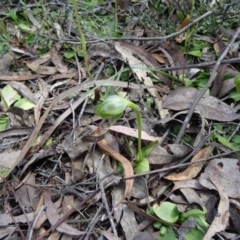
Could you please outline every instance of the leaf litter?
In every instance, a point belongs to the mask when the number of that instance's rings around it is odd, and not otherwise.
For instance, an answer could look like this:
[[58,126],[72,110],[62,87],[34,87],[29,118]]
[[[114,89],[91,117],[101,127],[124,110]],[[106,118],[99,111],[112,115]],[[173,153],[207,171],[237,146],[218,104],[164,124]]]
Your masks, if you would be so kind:
[[[220,25],[215,35],[204,30],[205,24],[216,25],[207,16],[214,14],[213,19],[221,17],[225,6],[211,2],[216,9],[201,16],[197,11],[191,16],[191,3],[174,3],[159,0],[157,5],[151,1],[126,3],[126,1],[116,1],[116,5],[90,1],[90,5],[81,1],[80,13],[85,40],[79,41],[79,28],[73,20],[74,8],[69,2],[65,7],[53,8],[46,4],[29,5],[27,0],[25,5],[3,5],[0,9],[1,24],[0,45],[0,80],[1,84],[0,115],[0,178],[1,186],[0,237],[22,239],[139,239],[197,239],[234,239],[240,234],[236,222],[240,222],[239,207],[239,168],[238,163],[240,142],[239,123],[239,95],[237,82],[240,62],[230,62],[239,55],[239,43],[229,40],[238,38],[236,29],[229,29]],[[139,130],[133,113],[128,107],[120,117],[104,120],[95,114],[94,108],[108,96],[118,94],[138,105],[144,123],[141,130],[142,154],[149,165],[149,171],[137,174],[133,171],[139,163],[140,155],[137,143]],[[196,102],[196,97],[208,82],[210,74],[216,72],[215,80],[202,98],[197,102],[194,115],[190,118],[179,143],[174,143],[180,127],[185,122],[184,118]],[[234,14],[224,16],[230,27],[238,19],[240,8],[233,3],[227,6]],[[228,63],[207,66],[206,60],[217,60],[228,46]],[[191,63],[198,63],[198,68],[192,68]],[[135,14],[131,21],[125,16]],[[201,27],[197,30],[192,27],[197,24]],[[41,14],[47,22],[42,23]],[[180,165],[187,161],[188,166]],[[172,15],[167,16],[171,8]],[[118,24],[114,23],[118,15]],[[84,52],[84,43],[88,52]]]

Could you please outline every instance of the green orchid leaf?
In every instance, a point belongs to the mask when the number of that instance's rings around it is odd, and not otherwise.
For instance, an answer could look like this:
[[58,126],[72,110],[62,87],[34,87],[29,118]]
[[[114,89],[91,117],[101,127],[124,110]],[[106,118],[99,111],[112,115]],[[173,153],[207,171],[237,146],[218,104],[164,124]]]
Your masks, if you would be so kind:
[[158,240],[177,240],[176,236],[173,230],[172,229],[164,236],[160,235],[158,238]]
[[162,223],[160,222],[154,222],[153,225],[153,227],[157,229],[161,229],[162,225]]
[[5,116],[1,116],[0,119],[0,132],[5,130],[9,120],[9,117]]
[[240,73],[238,73],[234,78],[234,82],[237,92],[240,93]]
[[174,223],[178,220],[180,213],[178,209],[177,210],[177,205],[173,203],[169,202],[162,202],[160,205],[156,204],[153,205],[153,209],[156,215],[161,219],[165,221],[170,223]]
[[201,240],[203,239],[205,234],[201,231],[195,228],[191,228],[184,236],[184,239],[187,240]]
[[147,159],[145,158],[144,158],[140,161],[136,162],[136,166],[134,168],[135,173],[143,173],[149,171],[149,163]]

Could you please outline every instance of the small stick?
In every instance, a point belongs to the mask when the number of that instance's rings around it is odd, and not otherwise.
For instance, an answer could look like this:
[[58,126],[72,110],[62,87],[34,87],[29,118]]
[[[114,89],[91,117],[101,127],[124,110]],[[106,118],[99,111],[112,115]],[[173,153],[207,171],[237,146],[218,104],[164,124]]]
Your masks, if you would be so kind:
[[113,38],[109,38],[105,40],[132,40],[149,41],[158,41],[160,40],[165,41],[172,38],[177,36],[183,33],[191,27],[203,19],[214,13],[214,10],[210,10],[198,18],[194,20],[189,24],[183,28],[181,30],[171,34],[161,37],[129,37]]

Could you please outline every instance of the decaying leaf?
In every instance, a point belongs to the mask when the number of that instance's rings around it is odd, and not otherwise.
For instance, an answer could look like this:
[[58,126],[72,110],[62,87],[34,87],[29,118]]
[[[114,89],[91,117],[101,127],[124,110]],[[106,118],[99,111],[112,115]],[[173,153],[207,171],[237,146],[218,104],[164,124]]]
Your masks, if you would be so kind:
[[56,47],[54,46],[52,46],[51,49],[51,59],[56,68],[57,68],[58,72],[62,73],[66,73],[68,70],[67,66],[64,64],[59,54],[58,55],[58,51]]
[[[204,95],[199,102],[196,107],[195,110],[200,113],[200,115],[208,119],[216,120],[221,121],[232,121],[240,118],[240,116],[237,114],[235,109],[215,97]],[[166,108],[178,111],[180,110],[189,109],[192,105],[196,96],[198,95],[200,91],[194,88],[189,87],[179,87],[168,95],[163,105],[164,108]]]
[[[132,240],[135,236],[139,234],[138,224],[137,223],[133,210],[128,207],[124,204],[122,204],[115,208],[114,214],[115,212],[115,219],[120,223],[124,233],[125,237],[124,239],[128,240]],[[125,194],[122,186],[118,185],[113,189],[111,193],[112,197],[112,205],[114,206],[118,204],[121,199],[123,199]]]
[[[200,162],[202,163],[194,164],[190,165],[187,169],[180,173],[172,173],[164,177],[165,179],[174,181],[185,180],[191,179],[197,176],[201,170],[204,165],[204,162]],[[191,162],[194,162],[199,160],[200,159],[205,158],[211,153],[212,149],[212,147],[207,147],[203,149],[202,149],[192,158]]]
[[[54,226],[58,221],[61,218],[56,209],[51,199],[51,197],[48,191],[45,190],[44,193],[44,203],[46,207],[47,207],[46,212],[48,219],[52,226]],[[77,236],[79,236],[85,233],[74,228],[67,224],[68,223],[62,222],[56,229],[56,230],[62,233],[66,233],[70,235]]]
[[26,64],[28,67],[29,68],[39,74],[48,75],[52,75],[56,73],[57,71],[56,67],[45,66],[41,65],[37,65],[33,63],[29,62],[26,63]]
[[[112,157],[123,164],[124,172],[126,177],[129,176],[133,175],[134,173],[132,165],[128,159],[127,159],[119,153],[112,149],[108,144],[105,139],[103,139],[97,143],[98,145],[104,152]],[[129,194],[132,188],[134,179],[129,179],[127,180],[126,181],[125,192],[123,197],[119,202],[117,205],[119,205]]]
[[210,176],[211,183],[212,182],[215,186],[220,196],[220,201],[218,207],[218,213],[215,217],[208,230],[203,239],[204,240],[208,240],[212,238],[217,232],[223,231],[227,227],[229,218],[229,201],[228,196],[226,192],[224,187],[217,181]]
[[187,155],[191,150],[189,147],[179,144],[169,144],[168,147],[169,148],[169,152],[158,144],[156,144],[153,149],[150,153],[147,158],[150,164],[167,164],[173,162],[171,161],[176,161],[181,158]]
[[209,182],[205,181],[211,177],[211,180],[214,180],[214,182],[218,182],[225,190],[230,198],[240,198],[240,194],[239,181],[239,171],[238,160],[236,159],[227,158],[223,158],[221,159],[215,159],[210,162],[206,168],[204,173],[202,173],[199,179],[200,184],[206,187],[211,189],[215,189],[214,185]]
[[[147,69],[148,68],[156,68],[160,66],[156,60],[147,52],[143,49],[132,44],[124,42],[115,42],[115,48],[121,55],[124,60],[131,68],[136,77],[147,86],[150,87],[148,90],[149,92],[154,98],[155,103],[159,113],[162,118],[166,117],[168,115],[168,111],[164,110],[162,106],[162,100],[155,88],[152,88],[154,86],[152,80],[150,76],[153,75],[158,75]],[[158,77],[163,81],[170,85],[169,79],[168,79],[162,75]]]

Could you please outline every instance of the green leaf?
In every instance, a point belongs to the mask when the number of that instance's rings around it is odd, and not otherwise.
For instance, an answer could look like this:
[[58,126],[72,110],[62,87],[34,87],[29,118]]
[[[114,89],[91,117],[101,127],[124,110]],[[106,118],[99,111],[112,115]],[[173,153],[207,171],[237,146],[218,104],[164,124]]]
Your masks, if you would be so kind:
[[228,148],[234,151],[238,150],[239,149],[234,146],[226,139],[220,135],[215,133],[215,135],[214,133],[215,137],[219,140],[218,141]]
[[196,56],[197,57],[201,57],[202,55],[202,51],[198,50],[192,50],[194,51],[190,51],[189,50],[188,55]]
[[[158,142],[156,141],[154,142],[152,142],[148,145],[142,148],[141,150],[143,158],[145,158],[150,154],[154,147]],[[137,155],[137,159],[138,161],[138,157]]]
[[154,228],[159,229],[162,227],[162,223],[160,222],[154,222],[153,225]]
[[147,214],[151,215],[152,216],[156,215],[155,214],[153,208],[154,207],[149,207],[151,208],[147,208]]
[[179,219],[180,222],[182,223],[186,221],[189,217],[193,217],[195,218],[197,223],[202,229],[206,231],[208,228],[208,223],[206,221],[205,215],[207,212],[207,210],[204,206],[203,210],[196,209],[192,209],[186,212],[187,213],[182,213]]
[[64,56],[65,58],[70,59],[74,57],[75,56],[75,52],[73,51],[66,51],[68,52],[64,52]]
[[23,98],[19,100],[13,105],[16,107],[18,107],[24,110],[28,110],[34,108],[35,106],[35,104],[28,99],[27,98]]
[[207,212],[207,210],[204,206],[203,210],[196,209],[192,209],[186,212],[187,213],[182,213],[180,219],[181,222],[183,222],[189,217],[193,217],[201,215],[205,215]]
[[240,135],[234,135],[231,140],[233,142],[237,144],[240,144]]
[[0,170],[0,176],[5,178],[6,177],[9,175],[9,169],[5,168],[4,168]]
[[240,93],[240,73],[239,73],[235,76],[234,81],[234,82],[237,92]]
[[17,99],[18,101],[21,97],[16,90],[11,87],[10,85],[6,85],[1,91],[0,93],[2,100],[4,104],[4,107],[7,109],[9,109],[12,103],[13,104]]
[[177,210],[177,205],[173,203],[169,202],[162,202],[160,205],[156,204],[153,205],[153,209],[156,215],[161,219],[170,223],[174,223],[178,220],[180,213],[178,209]]
[[201,231],[197,229],[193,228],[192,228],[184,235],[184,239],[187,240],[201,240],[203,239],[205,234]]
[[19,23],[18,25],[20,29],[24,30],[28,32],[33,32],[31,33],[35,32],[28,26],[22,23]]
[[158,238],[158,240],[177,240],[177,239],[173,230],[171,229],[165,236],[161,236],[161,234]]
[[130,71],[129,70],[127,71],[122,72],[121,76],[120,77],[121,80],[124,81],[128,81],[130,75]]
[[136,162],[136,166],[134,168],[134,172],[137,173],[143,173],[149,171],[149,163],[147,159],[145,158],[143,158],[142,161]]
[[9,120],[9,117],[7,116],[1,116],[0,119],[0,131],[4,131],[5,130]]
[[232,92],[231,90],[229,94],[232,99],[236,101],[240,101],[240,93],[238,93],[236,89],[233,89]]

